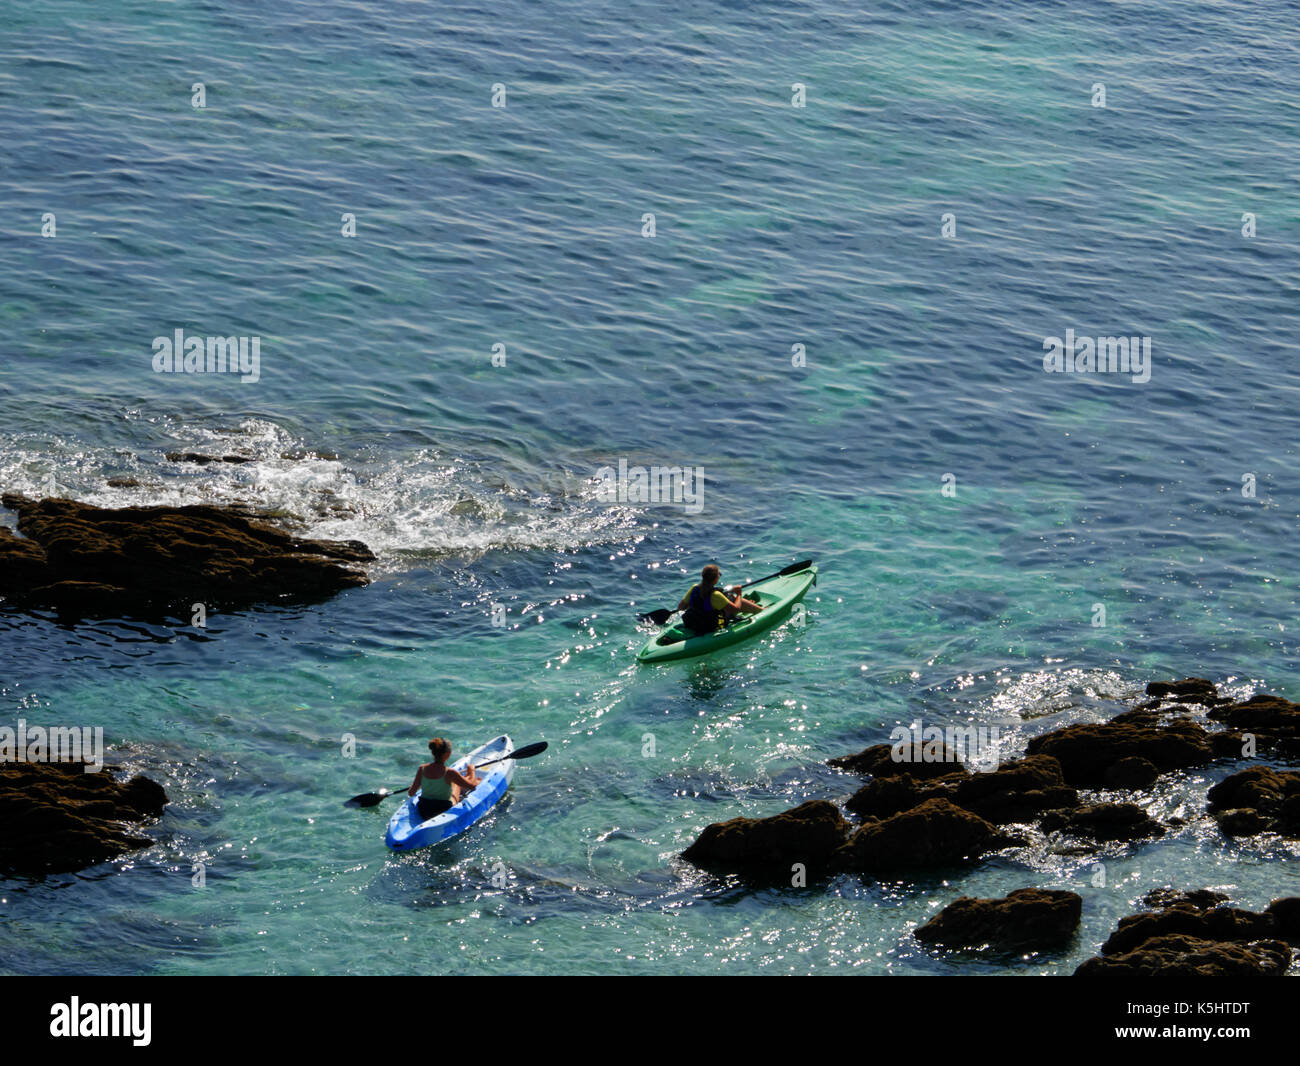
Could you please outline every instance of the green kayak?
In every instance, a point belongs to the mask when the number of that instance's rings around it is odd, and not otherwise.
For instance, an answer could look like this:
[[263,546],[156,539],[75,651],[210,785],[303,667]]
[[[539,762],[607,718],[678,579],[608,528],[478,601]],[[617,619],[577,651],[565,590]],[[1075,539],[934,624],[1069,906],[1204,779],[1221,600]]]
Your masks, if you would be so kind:
[[744,590],[742,594],[765,608],[759,613],[740,616],[728,626],[709,635],[698,635],[680,624],[673,625],[648,642],[636,656],[639,663],[662,663],[707,654],[758,636],[786,620],[811,587],[816,583],[817,567],[813,566],[794,574],[766,579]]

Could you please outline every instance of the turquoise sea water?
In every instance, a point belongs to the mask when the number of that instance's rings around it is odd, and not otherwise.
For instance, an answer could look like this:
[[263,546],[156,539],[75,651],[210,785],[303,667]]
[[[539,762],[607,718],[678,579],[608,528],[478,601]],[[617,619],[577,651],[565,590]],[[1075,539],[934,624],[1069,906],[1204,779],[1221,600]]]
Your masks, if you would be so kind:
[[[705,876],[675,859],[706,823],[846,795],[857,785],[822,762],[884,739],[898,722],[997,725],[1012,756],[1037,732],[1115,713],[1151,679],[1208,675],[1239,695],[1261,688],[1295,696],[1297,301],[1298,34],[1286,4],[1097,5],[601,4],[97,4],[0,4],[0,488],[114,504],[237,501],[265,507],[311,535],[365,540],[380,556],[371,585],[324,603],[211,615],[207,627],[0,616],[0,719],[104,726],[114,758],[163,782],[173,798],[150,849],[77,875],[0,882],[0,968],[13,973],[775,972],[1066,973],[1094,950],[1149,887],[1219,887],[1252,908],[1297,890],[1293,846],[1227,842],[1202,818],[1156,842],[1091,859],[1033,852],[911,882],[754,889]],[[467,749],[502,731],[551,750],[519,768],[508,804],[451,847],[394,858],[382,845],[385,812],[343,809],[347,795],[405,782],[435,733]],[[636,612],[674,603],[705,561],[753,578],[810,555],[822,568],[805,624],[705,661],[638,670]],[[1028,885],[1069,888],[1085,896],[1083,931],[1069,953],[1019,962],[955,959],[918,948],[909,931],[949,900]],[[260,381],[153,373],[151,342],[174,331],[261,337]],[[1044,374],[1042,341],[1065,333],[1152,337],[1152,380]],[[703,467],[706,507],[601,503],[594,472],[619,462]],[[1161,784],[1146,801],[1161,815],[1196,815],[1219,768]],[[168,452],[239,453],[251,463],[199,466],[165,459]]]

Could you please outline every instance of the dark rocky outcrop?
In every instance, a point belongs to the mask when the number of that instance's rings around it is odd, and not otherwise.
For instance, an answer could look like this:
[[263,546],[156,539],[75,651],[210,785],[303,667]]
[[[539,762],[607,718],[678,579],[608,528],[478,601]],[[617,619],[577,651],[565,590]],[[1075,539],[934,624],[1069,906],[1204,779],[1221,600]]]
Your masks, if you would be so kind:
[[1272,901],[1264,912],[1273,917],[1278,937],[1292,943],[1300,943],[1300,897],[1286,897]]
[[950,797],[948,789],[931,787],[910,777],[900,775],[874,778],[855,793],[845,803],[845,808],[862,819],[874,819],[887,818],[920,805],[928,799]]
[[1078,801],[1077,791],[1064,783],[1058,761],[1049,756],[1034,756],[1009,763],[990,773],[951,775],[925,781],[902,775],[875,778],[860,789],[845,803],[848,810],[862,817],[888,817],[917,806],[930,799],[942,798],[995,824],[1031,821],[1046,810],[1074,806]]
[[1183,718],[1161,725],[1157,712],[1135,711],[1122,714],[1107,722],[1076,724],[1032,739],[1027,746],[1027,755],[1051,755],[1059,761],[1066,784],[1080,788],[1108,788],[1114,772],[1128,773],[1139,765],[1126,760],[1143,760],[1161,772],[1196,767],[1211,762],[1215,756],[1208,733],[1197,723]]
[[721,872],[739,872],[774,880],[790,878],[793,864],[802,863],[810,876],[820,876],[828,871],[833,854],[843,843],[850,827],[837,806],[825,800],[814,800],[780,814],[763,819],[737,818],[707,826],[696,841],[682,853],[682,858],[704,869]]
[[954,803],[996,824],[1029,821],[1048,810],[1073,807],[1078,803],[1078,791],[1066,784],[1059,761],[1049,755],[1033,755],[1007,764],[993,772],[981,774],[959,783],[954,790]]
[[1121,919],[1116,930],[1101,947],[1101,955],[1114,955],[1128,952],[1154,937],[1170,934],[1183,934],[1203,940],[1245,942],[1279,937],[1278,923],[1271,913],[1256,913],[1236,908],[1220,906],[1206,908],[1183,902],[1173,904],[1160,911],[1129,916]]
[[1165,829],[1161,824],[1148,816],[1140,806],[1127,803],[1097,803],[1066,810],[1047,812],[1040,824],[1045,831],[1059,830],[1075,836],[1084,837],[1098,842],[1113,841],[1130,841],[1164,835]]
[[961,865],[975,861],[986,854],[1022,842],[1000,832],[990,823],[942,798],[935,798],[888,818],[863,824],[837,853],[838,861],[848,870],[865,875],[894,874],[901,871]]
[[1207,712],[1207,717],[1228,727],[1238,735],[1249,734],[1255,738],[1260,749],[1291,757],[1300,757],[1300,705],[1274,695],[1258,694],[1245,701],[1216,707]]
[[1171,886],[1152,890],[1142,897],[1142,902],[1149,906],[1166,908],[1182,904],[1198,908],[1210,908],[1228,901],[1229,897],[1226,894],[1205,889],[1186,891],[1175,890]]
[[1230,837],[1246,837],[1258,835],[1271,827],[1271,820],[1263,815],[1257,809],[1228,809],[1216,813],[1216,821],[1224,835]]
[[923,943],[952,948],[975,948],[987,946],[1000,951],[1016,952],[1052,950],[1067,945],[1079,926],[1082,908],[1082,898],[1073,892],[1024,887],[1000,899],[959,898],[914,932],[914,936]]
[[1210,789],[1207,794],[1208,808],[1216,819],[1223,833],[1229,836],[1249,836],[1265,831],[1273,831],[1289,837],[1300,836],[1300,772],[1280,771],[1265,767],[1253,767],[1232,775]]
[[957,757],[957,753],[946,745],[902,745],[897,753],[892,744],[879,744],[867,748],[857,754],[828,760],[828,765],[851,773],[879,778],[901,776],[924,780],[953,777],[967,777],[971,774]]
[[1207,679],[1199,678],[1189,678],[1178,681],[1168,682],[1151,682],[1146,687],[1146,694],[1156,703],[1169,700],[1174,700],[1185,703],[1194,703],[1212,706],[1222,701],[1215,684]]
[[1300,943],[1300,896],[1274,900],[1263,913],[1215,905],[1227,899],[1222,894],[1205,890],[1183,893],[1163,888],[1147,895],[1146,901],[1165,907],[1161,911],[1125,917],[1100,949],[1100,957],[1086,961],[1075,971],[1076,975],[1199,976],[1239,976],[1284,974],[1293,959],[1290,944]]
[[106,769],[87,774],[82,764],[0,762],[0,870],[7,874],[30,875],[73,871],[108,860],[127,851],[149,846],[154,842],[132,830],[128,824],[159,817],[168,798],[160,785],[140,775],[123,783],[114,779]]
[[234,454],[219,456],[190,452],[178,452],[174,451],[165,453],[165,457],[168,461],[190,463],[198,465],[207,465],[213,463],[223,463],[235,465],[249,463],[255,461],[253,457]]
[[1291,949],[1283,942],[1267,940],[1244,944],[1207,941],[1184,935],[1175,934],[1152,938],[1126,954],[1088,959],[1074,971],[1075,976],[1173,977],[1224,977],[1279,976],[1285,973],[1291,961]]
[[[991,770],[963,763],[937,733],[932,741],[875,744],[855,754],[829,760],[831,767],[869,778],[844,804],[862,823],[828,860],[828,866],[866,876],[893,876],[904,872],[958,866],[1028,841],[999,828],[1024,823],[1072,838],[1056,847],[1057,852],[1087,855],[1108,842],[1147,840],[1187,822],[1172,816],[1163,825],[1134,802],[1081,802],[1079,790],[1131,791],[1152,789],[1162,774],[1206,766],[1217,759],[1241,757],[1255,738],[1284,747],[1300,725],[1300,706],[1274,697],[1255,697],[1240,704],[1221,696],[1209,679],[1191,678],[1147,685],[1148,701],[1101,723],[1077,723],[1029,740],[1025,757]],[[1248,834],[1270,829],[1296,836],[1300,823],[1300,775],[1256,768],[1228,779],[1211,791],[1212,809],[1227,834]],[[686,856],[709,856],[719,845],[734,869],[752,848],[763,853],[765,836],[750,819],[710,826]],[[1152,906],[1213,908],[1212,893],[1152,898]],[[1210,731],[1202,724],[1208,719],[1227,727]],[[834,836],[819,838],[821,848]]]
[[375,558],[359,541],[340,543],[295,538],[254,514],[236,508],[214,506],[101,508],[65,499],[34,500],[5,493],[2,504],[18,513],[18,535],[0,527],[0,594],[8,604],[24,608],[51,607],[80,617],[162,612],[188,617],[191,603],[200,602],[210,609],[239,607],[261,602],[319,599],[368,581],[354,565]]

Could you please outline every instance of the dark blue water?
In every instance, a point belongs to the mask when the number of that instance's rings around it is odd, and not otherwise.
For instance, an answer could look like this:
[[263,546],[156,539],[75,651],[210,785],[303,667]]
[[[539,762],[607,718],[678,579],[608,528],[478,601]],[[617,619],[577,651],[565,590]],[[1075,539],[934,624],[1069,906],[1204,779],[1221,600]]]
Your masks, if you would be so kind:
[[[1084,929],[1069,955],[1022,964],[1028,973],[1072,970],[1151,886],[1220,887],[1252,907],[1297,889],[1287,844],[1227,843],[1203,817],[1158,842],[1086,859],[1038,850],[949,881],[752,891],[715,883],[674,858],[706,823],[850,791],[821,761],[883,739],[898,721],[999,725],[1010,755],[1041,730],[1112,714],[1149,679],[1202,674],[1238,693],[1294,688],[1296,314],[1297,35],[1287,5],[855,5],[815,4],[196,5],[3,4],[0,77],[0,486],[116,505],[207,500],[254,503],[313,536],[363,539],[379,553],[373,584],[313,607],[266,607],[191,626],[0,617],[4,718],[104,726],[116,758],[165,782],[173,799],[154,848],[78,876],[1,884],[0,959],[11,972],[389,972],[473,965],[524,972],[1007,971],[919,951],[909,930],[949,899],[1040,883],[1084,894]],[[340,798],[407,778],[432,734],[469,748],[502,731],[552,748],[520,768],[507,806],[450,849],[394,859],[382,847],[383,813],[343,810]],[[740,579],[810,556],[822,566],[806,623],[707,662],[638,671],[636,611],[674,603],[707,560]],[[193,335],[260,337],[259,378],[154,373],[152,340],[180,328]],[[600,501],[595,473],[619,462],[703,468],[705,507]],[[1044,373],[1045,337],[1149,337],[1151,377]],[[1158,815],[1202,815],[1206,777],[1189,776],[1144,799]],[[242,465],[176,463],[167,452],[243,455]]]

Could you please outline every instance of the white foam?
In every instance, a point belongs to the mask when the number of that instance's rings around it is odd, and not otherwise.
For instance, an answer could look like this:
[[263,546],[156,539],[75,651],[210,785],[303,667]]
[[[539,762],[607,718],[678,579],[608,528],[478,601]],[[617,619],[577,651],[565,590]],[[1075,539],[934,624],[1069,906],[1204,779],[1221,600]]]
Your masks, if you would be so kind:
[[[232,428],[190,427],[164,419],[150,419],[149,436],[164,438],[158,446],[135,452],[109,448],[91,448],[56,437],[0,437],[0,484],[7,491],[38,497],[58,495],[108,507],[211,503],[244,505],[273,515],[297,533],[316,538],[364,541],[388,567],[400,567],[418,557],[464,552],[481,553],[504,549],[563,550],[629,541],[637,537],[640,516],[635,506],[611,507],[596,500],[596,483],[559,469],[551,473],[519,471],[506,461],[474,460],[423,447],[401,456],[379,453],[336,456],[265,419],[247,419]],[[215,457],[240,456],[248,461],[199,463],[167,460],[166,453],[193,453]],[[110,487],[109,478],[132,478],[137,483]]]

